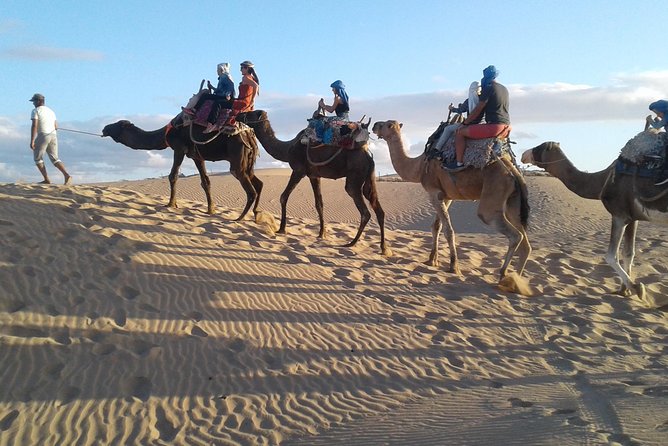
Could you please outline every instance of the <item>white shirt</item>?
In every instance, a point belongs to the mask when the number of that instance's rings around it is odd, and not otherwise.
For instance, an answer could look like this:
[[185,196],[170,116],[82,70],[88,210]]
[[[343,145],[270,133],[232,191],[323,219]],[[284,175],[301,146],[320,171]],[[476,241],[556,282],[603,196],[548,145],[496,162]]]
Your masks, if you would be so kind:
[[55,112],[46,106],[43,105],[33,109],[31,116],[31,120],[37,120],[37,130],[38,134],[50,134],[56,130],[56,117]]

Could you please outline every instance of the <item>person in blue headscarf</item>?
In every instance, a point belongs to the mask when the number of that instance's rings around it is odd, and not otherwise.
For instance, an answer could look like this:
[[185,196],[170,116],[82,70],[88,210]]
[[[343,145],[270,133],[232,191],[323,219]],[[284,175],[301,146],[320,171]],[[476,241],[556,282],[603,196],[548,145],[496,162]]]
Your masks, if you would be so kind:
[[[478,104],[468,115],[463,124],[455,133],[455,143],[456,159],[447,165],[448,169],[457,170],[465,168],[463,161],[467,139],[482,139],[496,137],[506,137],[510,130],[509,103],[509,95],[506,87],[497,82],[498,71],[494,65],[490,65],[483,70],[483,77],[481,81],[481,92]],[[484,116],[485,124],[476,123],[480,116]]]
[[330,113],[334,112],[336,116],[346,120],[349,120],[349,98],[345,90],[345,86],[341,80],[337,80],[330,85],[334,94],[334,100],[332,105],[326,105],[323,98],[321,98],[318,105],[322,109]]
[[[667,119],[668,111],[668,100],[659,100],[649,104],[649,109],[657,115],[653,119],[651,115],[647,116],[645,130],[649,128],[657,129],[659,130],[663,128],[668,132],[668,123]],[[668,136],[666,133],[662,132],[660,136],[663,140],[664,144],[664,162],[662,176],[655,185],[659,186],[668,184]]]

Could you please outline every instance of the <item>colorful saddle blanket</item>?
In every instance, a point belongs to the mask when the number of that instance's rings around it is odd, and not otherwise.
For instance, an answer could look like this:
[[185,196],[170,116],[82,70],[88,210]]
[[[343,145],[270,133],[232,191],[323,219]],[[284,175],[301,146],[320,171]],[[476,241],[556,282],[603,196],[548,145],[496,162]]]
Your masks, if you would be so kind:
[[[499,156],[509,154],[516,165],[516,160],[511,148],[509,138],[502,138],[494,137],[476,140],[467,139],[463,162],[464,165],[481,169],[492,162]],[[448,138],[441,150],[437,150],[434,146],[433,142],[437,141],[443,129],[441,125],[429,138],[425,148],[425,154],[428,159],[439,159],[445,165],[453,163],[456,159],[454,137]]]
[[361,127],[360,123],[352,121],[347,121],[337,117],[320,117],[318,118],[308,119],[308,126],[305,130],[301,141],[303,144],[316,145],[326,144],[348,149],[352,149],[360,146],[367,142],[369,138],[369,134],[367,130]]
[[[195,124],[200,125],[205,127],[209,124],[208,120],[216,101],[212,100],[205,100],[196,111],[193,121]],[[228,120],[232,110],[225,108],[220,108],[217,116],[213,123],[219,126],[219,127],[223,127]]]
[[659,176],[663,171],[665,167],[665,159],[666,147],[668,144],[668,134],[664,132],[659,132],[653,129],[649,129],[638,134],[627,142],[622,149],[615,165],[615,171],[619,174],[635,175],[639,177],[643,177],[650,178]]

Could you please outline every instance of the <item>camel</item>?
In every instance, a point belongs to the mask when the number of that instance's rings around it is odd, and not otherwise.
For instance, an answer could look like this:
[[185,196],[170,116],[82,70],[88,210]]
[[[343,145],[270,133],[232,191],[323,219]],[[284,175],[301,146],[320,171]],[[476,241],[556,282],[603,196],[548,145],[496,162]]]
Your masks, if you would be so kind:
[[[180,114],[166,126],[154,131],[144,131],[125,119],[104,127],[102,136],[109,136],[115,141],[136,150],[162,150],[170,146],[174,151],[173,164],[169,175],[170,195],[168,207],[177,208],[176,193],[176,185],[180,167],[187,153],[190,153],[200,176],[201,184],[207,198],[207,214],[215,214],[215,209],[210,190],[210,180],[206,171],[205,161],[216,161],[225,160],[230,162],[230,172],[240,183],[247,195],[247,202],[237,221],[242,220],[253,204],[253,211],[256,215],[263,183],[254,174],[254,164],[259,152],[255,137],[249,129],[232,136],[221,134],[211,140],[211,135],[202,135],[203,130],[196,126],[191,130],[189,125],[183,125]],[[192,139],[196,140],[204,143],[194,143]]]
[[[610,239],[605,259],[621,279],[622,283],[618,293],[627,297],[635,293],[641,299],[646,298],[644,285],[631,279],[632,266],[635,254],[635,243],[638,221],[651,221],[661,223],[668,223],[668,198],[661,188],[655,187],[653,178],[645,178],[615,172],[618,159],[605,169],[594,173],[583,172],[577,169],[565,155],[558,142],[546,142],[524,152],[521,159],[524,164],[533,164],[544,169],[553,176],[557,178],[570,190],[581,197],[588,199],[600,200],[612,218]],[[622,255],[624,267],[620,264],[619,251],[623,239],[624,244]]]
[[323,203],[321,191],[321,178],[336,179],[346,177],[345,190],[354,202],[361,215],[361,220],[356,234],[352,241],[344,246],[353,247],[360,238],[362,233],[370,218],[370,213],[362,197],[366,197],[375,213],[380,229],[381,255],[390,256],[392,251],[385,244],[384,221],[385,215],[378,198],[375,174],[375,163],[370,153],[365,149],[340,150],[337,146],[325,145],[311,149],[301,142],[302,132],[290,141],[281,141],[277,139],[265,111],[257,110],[240,115],[236,118],[253,128],[260,143],[271,156],[280,161],[287,162],[293,170],[287,185],[280,198],[281,208],[281,219],[278,233],[285,233],[287,222],[287,204],[290,194],[304,177],[308,177],[314,193],[315,205],[320,224],[319,238],[325,238],[326,234],[323,212]]
[[526,184],[523,177],[508,155],[501,156],[498,160],[487,165],[482,169],[469,168],[456,172],[450,172],[442,168],[441,161],[434,159],[429,160],[424,153],[414,159],[408,156],[401,137],[401,123],[392,120],[375,123],[372,130],[379,138],[385,140],[388,145],[393,166],[398,175],[406,182],[420,183],[427,192],[437,214],[432,227],[432,248],[427,265],[438,266],[439,235],[443,225],[450,250],[450,272],[460,274],[456,249],[455,236],[448,213],[448,209],[453,200],[479,200],[477,215],[486,224],[494,227],[509,239],[509,245],[500,272],[500,280],[504,279],[513,255],[518,254],[517,274],[521,276],[531,251],[526,231],[529,214],[528,196]]

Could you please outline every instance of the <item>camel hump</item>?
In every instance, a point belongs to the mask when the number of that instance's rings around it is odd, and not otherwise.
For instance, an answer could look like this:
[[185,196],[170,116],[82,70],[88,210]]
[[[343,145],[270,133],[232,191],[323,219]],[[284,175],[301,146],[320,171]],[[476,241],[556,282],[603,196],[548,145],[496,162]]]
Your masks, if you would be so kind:
[[663,156],[665,146],[667,141],[665,132],[660,133],[656,130],[651,128],[639,133],[628,141],[621,151],[620,157],[635,164],[640,164],[644,162],[649,158],[659,156]]

